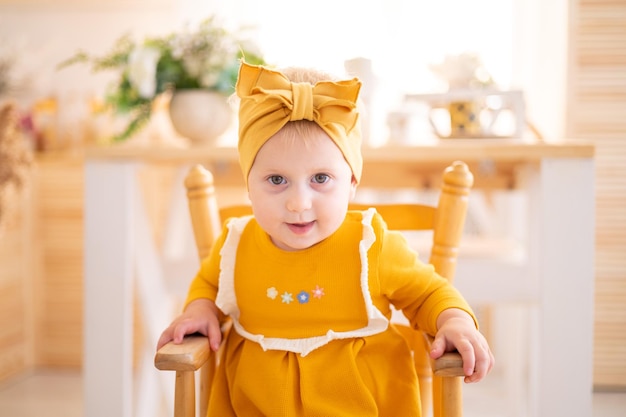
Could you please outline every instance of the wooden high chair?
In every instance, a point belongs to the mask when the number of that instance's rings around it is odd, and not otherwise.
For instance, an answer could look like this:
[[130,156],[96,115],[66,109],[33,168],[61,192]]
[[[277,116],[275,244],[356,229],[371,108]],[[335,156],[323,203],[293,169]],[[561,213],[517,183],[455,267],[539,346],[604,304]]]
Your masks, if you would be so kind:
[[[352,205],[354,209],[376,208],[386,221],[390,229],[401,230],[433,230],[433,241],[430,260],[439,274],[452,281],[454,277],[460,241],[467,210],[468,196],[473,183],[473,176],[464,162],[455,162],[444,170],[439,201],[436,207],[416,204],[368,205]],[[423,416],[428,416],[432,407],[434,417],[456,417],[462,415],[462,395],[461,388],[463,373],[461,356],[456,352],[447,353],[435,361],[431,361],[428,355],[431,338],[406,326],[396,324],[413,350],[416,368],[419,379]],[[194,417],[196,410],[195,370],[201,369],[199,393],[200,399],[200,417],[205,417],[211,383],[219,353],[215,356],[210,350],[205,336],[190,335],[186,337],[182,344],[177,345],[170,342],[158,351],[155,358],[155,366],[161,370],[176,371],[174,417]],[[218,209],[212,174],[199,165],[192,168],[185,181],[198,255],[201,259],[208,255],[211,247],[222,228],[222,219],[252,213],[248,206],[241,206]]]

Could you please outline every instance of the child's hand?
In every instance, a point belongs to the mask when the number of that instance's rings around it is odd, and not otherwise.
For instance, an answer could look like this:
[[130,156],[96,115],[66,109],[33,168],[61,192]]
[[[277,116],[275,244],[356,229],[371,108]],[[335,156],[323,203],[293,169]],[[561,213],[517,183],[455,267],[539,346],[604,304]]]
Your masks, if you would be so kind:
[[463,367],[465,375],[465,383],[477,382],[484,378],[492,368],[495,360],[486,340],[482,334],[476,328],[474,322],[470,316],[464,311],[457,309],[449,309],[443,311],[438,318],[437,323],[439,329],[432,344],[430,355],[433,359],[439,358],[444,352],[456,349],[460,353],[463,360]]
[[210,346],[213,351],[217,351],[221,342],[221,332],[219,320],[219,311],[213,301],[206,299],[197,299],[188,304],[183,313],[173,321],[160,337],[157,346],[157,350],[169,342],[172,341],[177,344],[181,343],[185,335],[196,333],[200,333],[208,337]]

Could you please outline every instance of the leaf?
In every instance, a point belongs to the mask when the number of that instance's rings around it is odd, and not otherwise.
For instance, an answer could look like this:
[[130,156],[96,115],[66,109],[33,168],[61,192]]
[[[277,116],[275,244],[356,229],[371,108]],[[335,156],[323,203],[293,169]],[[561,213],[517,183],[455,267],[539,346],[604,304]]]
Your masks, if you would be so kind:
[[136,108],[135,110],[137,114],[133,117],[127,126],[122,132],[118,134],[113,136],[113,142],[119,142],[124,141],[136,134],[146,126],[150,118],[151,114],[151,101]]

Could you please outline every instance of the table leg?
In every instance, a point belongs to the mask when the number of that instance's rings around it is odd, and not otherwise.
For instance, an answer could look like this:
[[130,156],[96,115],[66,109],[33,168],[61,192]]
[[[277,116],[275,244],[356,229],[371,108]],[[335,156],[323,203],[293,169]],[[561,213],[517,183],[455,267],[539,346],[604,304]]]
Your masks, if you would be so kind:
[[84,280],[84,359],[83,363],[84,383],[84,415],[91,417],[132,417],[132,400],[133,385],[132,358],[134,239],[133,229],[134,201],[137,195],[133,163],[88,161],[85,170],[85,214],[84,243],[85,247]]
[[588,417],[592,414],[593,320],[595,221],[594,178],[593,161],[588,159],[542,159],[539,175],[535,177],[530,199],[531,209],[531,245],[539,288],[539,313],[537,325],[537,363],[531,384],[534,390],[536,415],[543,417],[557,416]]

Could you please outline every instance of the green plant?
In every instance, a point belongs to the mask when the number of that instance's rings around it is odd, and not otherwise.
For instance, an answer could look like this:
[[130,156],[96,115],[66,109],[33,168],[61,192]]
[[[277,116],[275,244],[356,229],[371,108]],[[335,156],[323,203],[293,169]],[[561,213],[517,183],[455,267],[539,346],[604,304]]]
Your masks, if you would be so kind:
[[131,115],[126,129],[114,136],[113,141],[122,141],[137,133],[147,122],[151,115],[153,100],[162,93],[179,89],[202,88],[222,93],[226,96],[233,93],[241,58],[252,64],[265,64],[264,60],[253,44],[243,40],[238,33],[233,33],[218,24],[215,16],[203,20],[193,31],[188,28],[162,37],[150,37],[138,44],[128,35],[122,36],[115,42],[111,51],[103,56],[94,56],[82,51],[59,64],[59,69],[79,63],[90,64],[92,72],[116,71],[120,73],[119,79],[109,87],[105,101],[116,113]]

